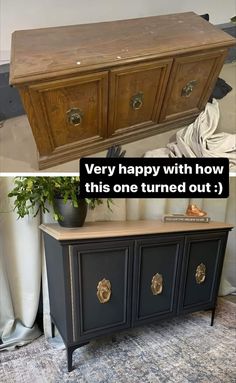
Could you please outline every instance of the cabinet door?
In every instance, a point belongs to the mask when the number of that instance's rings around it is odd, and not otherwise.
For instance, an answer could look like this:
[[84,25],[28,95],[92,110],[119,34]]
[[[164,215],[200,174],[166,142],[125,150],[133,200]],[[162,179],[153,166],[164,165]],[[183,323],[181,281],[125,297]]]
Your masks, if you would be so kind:
[[135,275],[133,291],[133,320],[135,324],[150,322],[161,317],[174,315],[176,308],[176,303],[179,273],[183,244],[183,237],[173,237],[171,236],[167,238],[145,239],[136,242],[135,271]]
[[158,61],[150,63],[137,64],[115,69],[111,71],[111,84],[109,100],[109,135],[121,134],[125,134],[130,132],[134,132],[145,127],[155,125],[158,119],[166,85],[169,75],[172,60],[166,60],[164,61]]
[[29,86],[29,92],[36,118],[33,122],[32,127],[35,138],[40,155],[46,155],[62,149],[69,148],[73,149],[74,145],[79,144],[81,147],[91,145],[104,139],[107,135],[107,103],[108,93],[107,88],[108,80],[108,76],[107,72],[98,72],[98,73],[70,78],[45,82]]
[[187,237],[185,247],[183,262],[183,267],[181,279],[181,290],[179,306],[179,311],[196,311],[201,309],[212,308],[214,307],[219,285],[227,237],[227,233],[213,234],[209,233],[207,234],[191,235]]
[[222,67],[226,53],[226,51],[220,51],[181,57],[175,59],[172,70],[160,117],[160,123],[182,118],[199,113],[203,109],[211,94],[218,75]]
[[110,241],[106,242],[102,241],[97,241],[89,244],[70,247],[70,267],[72,295],[72,311],[73,337],[75,341],[86,339],[117,330],[130,327],[131,275],[132,249],[128,241]]

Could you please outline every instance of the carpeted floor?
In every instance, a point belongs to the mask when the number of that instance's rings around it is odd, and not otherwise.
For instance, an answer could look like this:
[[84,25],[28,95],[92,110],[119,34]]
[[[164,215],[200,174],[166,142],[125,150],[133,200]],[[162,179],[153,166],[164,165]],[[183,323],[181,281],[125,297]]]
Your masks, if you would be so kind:
[[220,298],[218,302],[218,306],[214,326],[210,328],[210,312],[201,312],[167,320],[155,325],[139,327],[128,332],[124,332],[117,334],[115,343],[109,336],[95,341],[74,352],[74,364],[75,368],[71,373],[67,373],[66,364],[65,350],[59,350],[54,348],[42,337],[29,345],[14,351],[0,353],[0,383],[60,383],[64,382],[103,383],[169,383],[173,382],[178,383],[236,383],[236,304]]

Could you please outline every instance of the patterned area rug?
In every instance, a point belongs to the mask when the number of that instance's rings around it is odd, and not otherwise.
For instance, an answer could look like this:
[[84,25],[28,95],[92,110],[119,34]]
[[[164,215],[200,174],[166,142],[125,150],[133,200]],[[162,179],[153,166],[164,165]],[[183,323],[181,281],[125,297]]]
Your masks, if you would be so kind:
[[60,383],[64,382],[99,383],[173,383],[209,383],[236,383],[236,304],[219,298],[214,327],[210,327],[210,312],[201,312],[170,319],[155,325],[143,326],[128,332],[123,332],[118,334],[115,341],[108,337],[95,341],[75,351],[73,360],[75,368],[71,373],[67,373],[65,350],[57,349],[48,343],[43,336],[29,345],[22,347],[15,351],[7,351],[0,353],[0,383]]

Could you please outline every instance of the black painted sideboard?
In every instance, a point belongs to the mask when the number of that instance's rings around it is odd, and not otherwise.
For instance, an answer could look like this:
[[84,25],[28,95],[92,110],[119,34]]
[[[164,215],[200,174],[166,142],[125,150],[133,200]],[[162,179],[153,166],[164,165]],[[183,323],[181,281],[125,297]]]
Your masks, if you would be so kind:
[[163,223],[155,221],[137,221],[117,222],[107,222],[87,223],[84,227],[76,229],[66,229],[56,225],[41,225],[44,235],[51,315],[53,334],[55,324],[67,348],[68,371],[72,371],[72,354],[75,349],[100,336],[136,326],[153,322],[169,317],[205,309],[212,310],[211,325],[213,324],[216,302],[228,233],[232,225],[218,222],[202,223]]

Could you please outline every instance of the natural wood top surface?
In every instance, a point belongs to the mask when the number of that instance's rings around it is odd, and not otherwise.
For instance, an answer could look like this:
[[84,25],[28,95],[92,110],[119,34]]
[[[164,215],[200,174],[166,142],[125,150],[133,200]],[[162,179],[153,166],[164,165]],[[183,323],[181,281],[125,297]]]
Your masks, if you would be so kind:
[[64,228],[56,224],[41,225],[40,229],[58,240],[92,239],[95,238],[106,238],[113,237],[152,234],[173,233],[191,231],[222,229],[232,229],[233,225],[221,222],[217,222],[213,221],[208,223],[181,223],[183,222],[175,223],[165,223],[153,220],[141,220],[137,221],[105,221],[86,223],[82,228]]
[[218,47],[234,45],[236,40],[226,33],[222,31],[192,12],[161,16],[149,17],[127,20],[49,28],[17,31],[13,33],[12,44],[12,53],[10,75],[10,83],[15,84],[25,83],[37,79],[45,79],[50,77],[70,74],[82,71],[118,65],[124,62],[132,62],[137,61],[146,56],[146,58],[164,57],[171,53],[175,54]]

